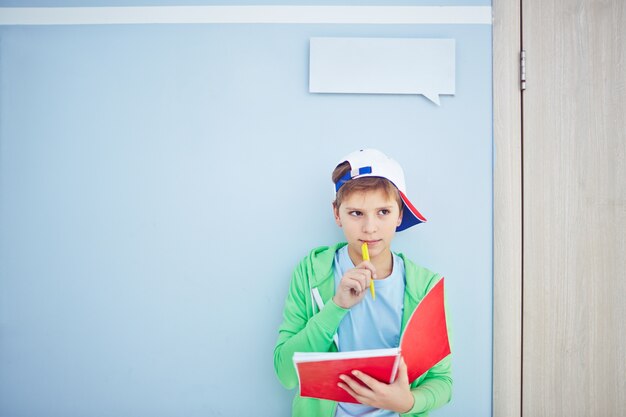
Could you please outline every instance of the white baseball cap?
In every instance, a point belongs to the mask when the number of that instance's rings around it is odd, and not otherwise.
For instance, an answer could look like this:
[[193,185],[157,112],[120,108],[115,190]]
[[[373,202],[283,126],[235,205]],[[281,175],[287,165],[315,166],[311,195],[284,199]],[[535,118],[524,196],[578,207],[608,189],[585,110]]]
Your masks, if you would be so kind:
[[380,151],[375,149],[364,149],[351,153],[339,161],[338,165],[347,161],[352,169],[339,179],[335,185],[335,197],[338,190],[347,182],[353,179],[364,177],[381,177],[390,181],[398,190],[404,205],[403,218],[401,223],[396,230],[401,231],[415,225],[426,221],[426,219],[415,207],[410,201],[406,195],[406,189],[404,173],[403,169],[397,162]]

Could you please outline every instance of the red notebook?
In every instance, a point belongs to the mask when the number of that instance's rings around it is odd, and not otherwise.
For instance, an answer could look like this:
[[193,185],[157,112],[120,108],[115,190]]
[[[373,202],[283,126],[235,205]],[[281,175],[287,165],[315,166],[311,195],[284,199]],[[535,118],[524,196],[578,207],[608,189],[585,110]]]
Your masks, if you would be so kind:
[[298,375],[301,396],[332,400],[336,401],[358,403],[355,399],[337,385],[340,374],[350,375],[351,371],[358,369],[382,382],[392,383],[396,376],[401,355],[407,364],[409,381],[413,381],[430,369],[450,353],[444,306],[443,277],[425,296],[410,317],[400,341],[400,348],[365,350],[346,352],[295,352],[293,359]]

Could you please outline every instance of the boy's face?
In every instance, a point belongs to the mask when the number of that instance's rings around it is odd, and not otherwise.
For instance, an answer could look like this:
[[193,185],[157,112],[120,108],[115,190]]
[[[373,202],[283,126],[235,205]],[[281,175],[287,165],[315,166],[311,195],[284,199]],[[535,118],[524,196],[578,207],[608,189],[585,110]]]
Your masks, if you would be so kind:
[[370,258],[373,260],[379,256],[389,254],[391,242],[402,220],[402,216],[396,200],[388,195],[381,189],[371,191],[355,192],[343,198],[340,207],[334,209],[336,223],[342,228],[349,246],[348,250],[352,261],[361,258],[361,246],[365,241],[368,245]]

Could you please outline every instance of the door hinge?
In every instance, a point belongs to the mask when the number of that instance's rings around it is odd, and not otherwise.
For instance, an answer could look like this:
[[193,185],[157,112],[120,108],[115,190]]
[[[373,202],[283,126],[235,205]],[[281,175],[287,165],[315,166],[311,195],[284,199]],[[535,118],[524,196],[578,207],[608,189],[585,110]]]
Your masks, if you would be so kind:
[[520,88],[523,92],[526,88],[526,51],[522,49],[520,53]]

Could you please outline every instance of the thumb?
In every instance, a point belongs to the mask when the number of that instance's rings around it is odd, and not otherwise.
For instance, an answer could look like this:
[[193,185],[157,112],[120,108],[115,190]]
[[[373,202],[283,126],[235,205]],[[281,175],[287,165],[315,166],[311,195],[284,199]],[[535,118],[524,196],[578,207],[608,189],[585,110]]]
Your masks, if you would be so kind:
[[403,357],[401,357],[400,364],[398,370],[398,376],[397,381],[407,385],[409,384],[408,377],[408,369],[405,361]]

